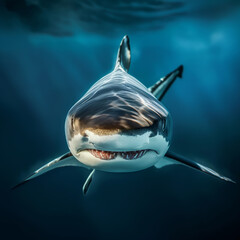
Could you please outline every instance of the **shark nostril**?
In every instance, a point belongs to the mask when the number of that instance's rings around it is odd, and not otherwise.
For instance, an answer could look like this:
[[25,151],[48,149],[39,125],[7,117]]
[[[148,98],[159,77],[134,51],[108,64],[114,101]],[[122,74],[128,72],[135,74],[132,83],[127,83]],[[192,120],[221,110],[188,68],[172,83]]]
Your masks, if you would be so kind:
[[88,135],[85,133],[84,133],[82,138],[82,142],[88,142],[89,138],[88,140]]

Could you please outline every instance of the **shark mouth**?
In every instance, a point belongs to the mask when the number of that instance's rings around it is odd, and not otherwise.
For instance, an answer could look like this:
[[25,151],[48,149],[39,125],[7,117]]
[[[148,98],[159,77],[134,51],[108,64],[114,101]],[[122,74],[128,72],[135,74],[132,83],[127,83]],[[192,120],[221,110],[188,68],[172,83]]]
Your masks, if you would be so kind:
[[88,153],[89,151],[93,156],[102,160],[110,160],[114,159],[118,156],[122,157],[122,158],[127,160],[131,160],[135,159],[140,158],[144,155],[147,154],[145,153],[151,150],[141,150],[135,151],[121,152],[117,152],[105,151],[93,149],[88,149]]

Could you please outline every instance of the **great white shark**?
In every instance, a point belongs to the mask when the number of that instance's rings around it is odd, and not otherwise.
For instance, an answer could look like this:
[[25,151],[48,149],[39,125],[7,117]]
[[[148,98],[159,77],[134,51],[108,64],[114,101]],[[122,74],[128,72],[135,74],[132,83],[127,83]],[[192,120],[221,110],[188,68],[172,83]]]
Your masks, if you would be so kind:
[[30,180],[58,167],[70,166],[83,167],[90,169],[91,171],[83,186],[83,193],[86,194],[94,175],[95,171],[118,172],[132,172],[139,171],[154,166],[158,168],[173,164],[181,164],[198,170],[226,181],[233,182],[230,178],[225,177],[213,170],[189,159],[169,151],[171,143],[172,131],[172,120],[170,114],[160,101],[177,77],[182,77],[183,67],[182,65],[161,79],[152,86],[148,88],[135,78],[128,73],[131,59],[130,44],[128,36],[125,36],[121,41],[117,56],[115,68],[108,74],[96,82],[88,91],[68,112],[65,123],[65,130],[66,140],[70,151],[67,153],[51,161],[35,171],[26,179],[14,188]]

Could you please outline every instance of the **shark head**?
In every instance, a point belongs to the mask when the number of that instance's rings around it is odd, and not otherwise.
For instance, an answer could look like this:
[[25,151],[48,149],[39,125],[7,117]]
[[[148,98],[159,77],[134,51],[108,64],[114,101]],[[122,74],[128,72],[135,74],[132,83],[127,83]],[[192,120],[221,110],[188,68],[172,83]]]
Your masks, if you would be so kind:
[[69,111],[66,119],[65,128],[66,137],[69,148],[72,154],[82,163],[92,168],[104,171],[119,172],[128,172],[141,170],[153,166],[160,158],[164,156],[170,145],[172,124],[170,115],[166,109],[149,91],[146,87],[135,78],[127,73],[130,65],[130,49],[129,40],[126,35],[122,41],[119,49],[115,69],[95,83],[89,90]]

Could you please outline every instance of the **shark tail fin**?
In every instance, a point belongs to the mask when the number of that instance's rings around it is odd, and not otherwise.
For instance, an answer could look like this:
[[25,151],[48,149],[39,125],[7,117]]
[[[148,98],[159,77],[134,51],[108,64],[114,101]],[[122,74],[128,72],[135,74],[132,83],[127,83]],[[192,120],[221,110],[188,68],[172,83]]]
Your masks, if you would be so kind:
[[87,193],[91,183],[92,183],[93,178],[95,171],[95,169],[93,169],[86,180],[82,188],[82,191],[85,196],[86,194]]
[[167,157],[171,163],[181,164],[195,169],[205,173],[212,176],[216,177],[229,182],[236,183],[236,182],[229,178],[222,175],[221,175],[215,171],[198,163],[195,162],[184,157],[179,155],[172,152],[167,152],[165,156],[167,160]]
[[59,167],[70,166],[81,166],[80,162],[69,152],[51,161],[44,165],[40,168],[35,171],[29,176],[24,180],[18,184],[11,188],[14,189],[26,183],[32,179],[41,175],[49,171]]
[[129,37],[126,35],[125,35],[122,40],[120,44],[120,46],[118,51],[116,63],[115,68],[116,69],[120,67],[125,71],[128,72],[130,65],[131,60],[130,43]]

